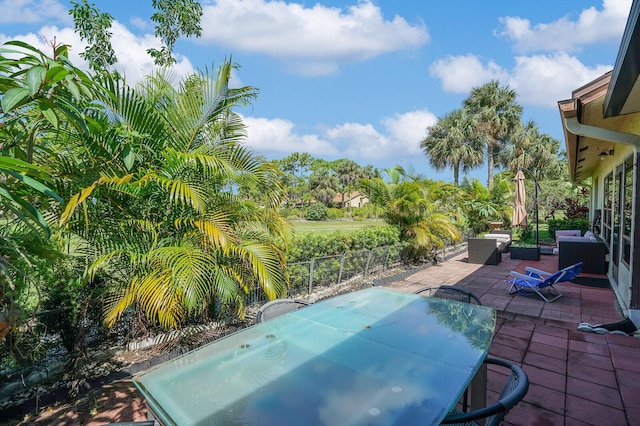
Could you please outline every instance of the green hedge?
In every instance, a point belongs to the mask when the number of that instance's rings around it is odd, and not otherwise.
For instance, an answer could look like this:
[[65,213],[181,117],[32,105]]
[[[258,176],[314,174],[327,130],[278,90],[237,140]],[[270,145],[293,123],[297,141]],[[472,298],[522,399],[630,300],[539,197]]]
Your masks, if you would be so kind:
[[550,236],[555,236],[555,230],[581,230],[583,234],[589,229],[589,223],[588,219],[551,219],[547,222],[548,226],[548,231]]
[[287,262],[297,262],[306,261],[316,257],[338,255],[348,251],[353,251],[393,245],[400,243],[400,231],[395,227],[388,225],[379,226],[366,228],[347,233],[341,232],[333,232],[328,234],[312,233],[306,233],[297,235],[289,246],[290,248],[287,258]]

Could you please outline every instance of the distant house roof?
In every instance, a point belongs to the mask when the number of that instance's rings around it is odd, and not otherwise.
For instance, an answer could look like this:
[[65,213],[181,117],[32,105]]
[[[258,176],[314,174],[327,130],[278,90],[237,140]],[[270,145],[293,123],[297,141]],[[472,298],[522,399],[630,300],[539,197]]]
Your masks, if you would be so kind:
[[[344,202],[347,203],[352,200],[359,198],[363,198],[368,199],[368,196],[358,191],[353,192],[349,193],[344,193]],[[343,201],[343,193],[338,193],[333,197],[332,202],[335,203],[342,203]]]

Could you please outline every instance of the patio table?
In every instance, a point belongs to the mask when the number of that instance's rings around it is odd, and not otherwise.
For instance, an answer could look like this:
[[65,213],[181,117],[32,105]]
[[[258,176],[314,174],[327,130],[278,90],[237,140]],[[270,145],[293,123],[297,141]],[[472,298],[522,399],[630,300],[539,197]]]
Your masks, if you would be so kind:
[[371,288],[332,298],[247,328],[190,352],[134,377],[133,381],[146,399],[150,417],[166,425],[242,424],[253,425],[305,425],[438,424],[460,398],[486,357],[495,327],[495,312],[493,308],[416,295],[382,288]]

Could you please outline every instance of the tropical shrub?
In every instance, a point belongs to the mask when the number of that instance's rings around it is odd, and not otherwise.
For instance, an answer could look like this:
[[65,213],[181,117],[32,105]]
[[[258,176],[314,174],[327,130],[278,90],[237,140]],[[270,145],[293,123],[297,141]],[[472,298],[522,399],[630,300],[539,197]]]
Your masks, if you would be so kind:
[[333,208],[333,207],[327,209],[327,218],[331,220],[339,219],[343,218],[343,210],[342,210],[338,208]]
[[280,215],[285,218],[290,219],[301,219],[303,216],[303,212],[301,209],[297,208],[293,208],[287,207],[289,208],[282,208],[280,211]]
[[368,215],[368,211],[363,208],[353,208],[351,212],[351,216],[354,220],[363,221],[367,219]]
[[372,203],[383,210],[381,217],[387,223],[396,227],[400,230],[400,241],[413,244],[412,256],[419,260],[425,254],[428,258],[431,252],[444,246],[447,241],[460,241],[461,237],[460,229],[455,221],[456,213],[454,206],[446,195],[456,190],[453,186],[439,182],[435,182],[408,173],[399,167],[386,170],[391,181],[385,181],[381,178],[361,179],[359,189],[368,195]]
[[317,221],[326,220],[328,216],[328,210],[327,206],[322,203],[314,203],[305,209],[304,217],[308,220]]
[[[151,321],[167,327],[175,327],[206,312],[213,302],[234,308],[243,316],[246,293],[255,285],[259,285],[270,299],[278,297],[287,291],[284,255],[275,242],[286,237],[290,227],[278,213],[286,192],[277,168],[254,154],[242,143],[246,128],[233,108],[247,103],[257,95],[252,87],[230,88],[228,84],[234,64],[225,61],[214,75],[199,73],[185,78],[176,88],[162,71],[152,74],[136,88],[127,87],[117,76],[103,75],[100,80],[106,94],[93,114],[88,133],[78,133],[55,168],[62,172],[76,173],[83,178],[64,190],[70,199],[61,215],[61,225],[93,246],[95,251],[84,279],[86,284],[96,281],[106,288],[104,311],[106,324],[112,327],[129,307],[139,310]],[[241,197],[236,189],[242,186],[252,187],[263,196],[260,203]],[[74,152],[90,152],[92,156],[76,157]]]

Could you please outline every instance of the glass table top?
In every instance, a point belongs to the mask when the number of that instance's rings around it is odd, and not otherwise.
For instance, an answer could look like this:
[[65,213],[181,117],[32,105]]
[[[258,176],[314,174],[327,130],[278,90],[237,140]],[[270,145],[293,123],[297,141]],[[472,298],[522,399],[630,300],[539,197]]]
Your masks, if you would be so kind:
[[378,288],[372,288],[335,297],[253,326],[202,347],[134,377],[134,382],[146,399],[150,410],[165,424],[190,425],[230,424],[247,425],[304,425],[437,424],[457,401],[486,356],[495,329],[495,310],[491,308]]

